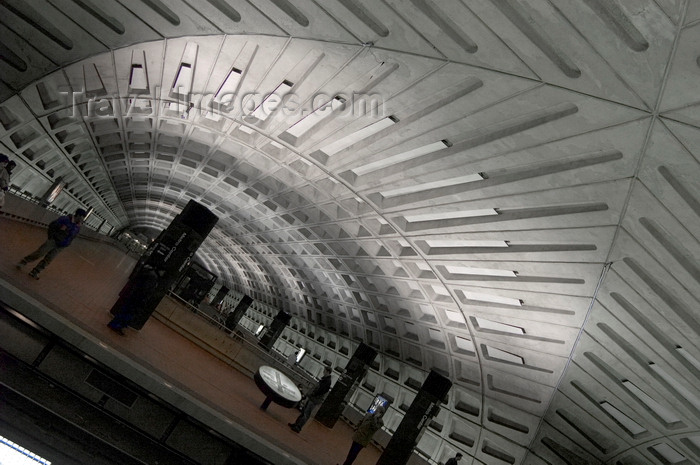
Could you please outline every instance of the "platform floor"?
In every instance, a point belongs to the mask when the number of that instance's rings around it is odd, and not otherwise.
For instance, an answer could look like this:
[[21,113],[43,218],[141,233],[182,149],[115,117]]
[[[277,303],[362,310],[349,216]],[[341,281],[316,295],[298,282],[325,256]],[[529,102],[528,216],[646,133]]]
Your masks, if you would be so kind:
[[[272,404],[266,412],[258,409],[263,399],[252,378],[234,369],[187,340],[154,318],[150,319],[140,331],[129,329],[125,337],[111,332],[105,325],[110,318],[109,311],[133,266],[136,260],[110,246],[78,238],[45,269],[38,281],[28,276],[29,266],[21,272],[14,267],[20,259],[40,245],[46,236],[45,229],[0,217],[0,281],[23,291],[65,321],[65,331],[82,332],[103,347],[127,358],[129,362],[170,383],[261,438],[261,442],[271,444],[307,465],[332,465],[343,461],[351,442],[352,428],[340,420],[332,430],[314,421],[309,421],[300,435],[292,432],[286,424],[296,418],[297,411]],[[370,446],[363,450],[355,462],[356,465],[374,465],[381,454],[377,448]]]

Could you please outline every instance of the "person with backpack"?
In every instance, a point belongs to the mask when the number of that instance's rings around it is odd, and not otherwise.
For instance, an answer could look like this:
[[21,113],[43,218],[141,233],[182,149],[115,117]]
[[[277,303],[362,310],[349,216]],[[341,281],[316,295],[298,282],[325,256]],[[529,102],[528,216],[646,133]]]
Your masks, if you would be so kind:
[[79,207],[73,215],[62,216],[50,223],[48,229],[48,238],[38,249],[26,256],[15,266],[20,270],[29,263],[42,258],[40,262],[30,271],[29,275],[35,279],[39,279],[39,273],[50,264],[57,254],[70,245],[74,238],[78,235],[82,223],[87,215],[87,211]]
[[378,406],[374,413],[366,415],[359,424],[352,438],[352,443],[349,451],[343,465],[352,465],[361,450],[369,445],[374,435],[384,424],[382,418],[385,412],[385,406]]

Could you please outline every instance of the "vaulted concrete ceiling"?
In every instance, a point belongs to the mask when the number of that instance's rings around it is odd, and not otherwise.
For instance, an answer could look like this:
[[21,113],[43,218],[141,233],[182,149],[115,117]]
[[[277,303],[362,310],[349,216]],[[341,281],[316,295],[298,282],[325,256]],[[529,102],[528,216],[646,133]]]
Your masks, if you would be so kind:
[[403,382],[423,378],[430,368],[448,376],[455,384],[439,417],[441,431],[430,430],[426,454],[460,449],[469,456],[461,463],[570,464],[671,464],[700,462],[699,242],[700,222],[700,2],[680,0],[447,0],[248,0],[118,0],[4,0],[0,3],[2,79],[0,113],[2,146],[19,163],[12,182],[28,195],[39,196],[60,176],[68,185],[57,201],[58,208],[93,207],[92,227],[160,231],[193,198],[221,217],[198,257],[227,284],[274,308],[286,309],[318,333],[364,341],[379,349],[382,378],[371,381],[402,396]]

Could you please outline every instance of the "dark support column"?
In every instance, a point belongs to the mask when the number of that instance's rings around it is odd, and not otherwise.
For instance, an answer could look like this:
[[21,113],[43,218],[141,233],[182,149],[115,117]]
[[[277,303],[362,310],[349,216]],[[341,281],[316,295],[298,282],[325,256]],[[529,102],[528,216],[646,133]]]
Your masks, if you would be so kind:
[[430,421],[439,411],[440,403],[444,400],[452,385],[451,380],[431,370],[421,388],[376,464],[377,465],[405,465],[409,460],[414,448]]
[[375,358],[378,353],[373,348],[361,342],[360,344],[345,367],[345,372],[341,375],[327,396],[316,414],[315,419],[331,429],[333,427],[341,415],[346,404],[346,400],[353,392],[359,382],[366,373],[369,366]]
[[234,331],[238,323],[249,307],[253,301],[251,297],[244,295],[237,305],[233,311],[229,313],[226,319],[225,324],[226,328],[231,331]]
[[230,290],[227,287],[222,285],[212,300],[211,305],[215,307],[216,307],[222,304],[224,299]]
[[[138,308],[134,309],[135,315],[129,326],[137,329],[141,329],[169,289],[175,283],[193,255],[219,219],[204,206],[190,200],[181,213],[175,217],[168,228],[152,243],[147,252],[147,256],[140,261],[140,268],[134,271],[127,283],[120,293],[120,297],[111,309],[112,314],[118,314],[124,301],[128,297],[130,302],[139,301],[144,303]],[[154,268],[159,276],[157,287],[138,291],[144,294],[142,298],[133,298],[134,281],[141,278],[141,272],[146,266]]]
[[182,273],[173,289],[173,293],[177,295],[183,300],[195,308],[197,308],[207,295],[214,284],[217,277],[202,266],[193,261],[187,269]]
[[283,311],[280,311],[273,320],[269,328],[265,332],[258,343],[268,351],[270,350],[284,329],[291,319],[291,315]]

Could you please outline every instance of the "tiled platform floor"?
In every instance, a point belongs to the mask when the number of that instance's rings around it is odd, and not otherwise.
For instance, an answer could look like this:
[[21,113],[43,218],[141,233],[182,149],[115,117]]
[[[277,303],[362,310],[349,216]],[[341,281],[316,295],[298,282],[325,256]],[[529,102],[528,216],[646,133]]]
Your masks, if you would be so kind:
[[[99,341],[101,346],[129,358],[131,362],[147,370],[219,412],[227,418],[305,464],[321,465],[342,463],[351,442],[352,429],[340,420],[332,430],[314,421],[310,421],[299,435],[289,430],[287,423],[295,419],[297,411],[272,404],[266,412],[258,409],[263,398],[250,377],[235,370],[196,346],[153,318],[140,331],[128,330],[126,337],[114,334],[105,325],[109,318],[109,311],[134,264],[135,260],[110,246],[78,238],[69,248],[62,252],[42,274],[40,280],[34,280],[27,275],[30,267],[23,271],[16,270],[15,265],[22,257],[36,248],[46,238],[44,229],[0,217],[0,279],[29,295],[69,322],[70,330],[84,332]],[[362,451],[355,464],[368,465],[376,463],[381,451],[372,446]]]

